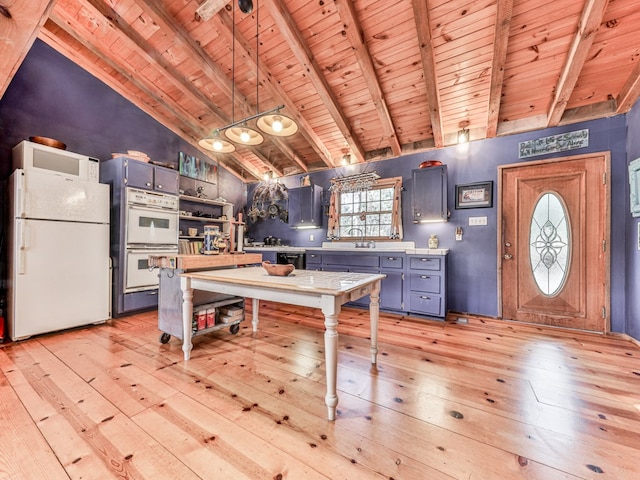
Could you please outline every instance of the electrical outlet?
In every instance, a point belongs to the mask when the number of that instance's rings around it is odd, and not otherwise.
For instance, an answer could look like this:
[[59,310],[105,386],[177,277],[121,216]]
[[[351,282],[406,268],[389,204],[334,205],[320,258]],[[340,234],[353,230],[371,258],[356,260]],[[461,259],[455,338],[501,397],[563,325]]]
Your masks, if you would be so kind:
[[470,226],[487,225],[488,221],[488,220],[487,216],[481,216],[479,217],[469,217],[468,219],[468,223]]
[[313,242],[314,240],[314,236],[315,235],[311,234],[309,236],[309,241]]

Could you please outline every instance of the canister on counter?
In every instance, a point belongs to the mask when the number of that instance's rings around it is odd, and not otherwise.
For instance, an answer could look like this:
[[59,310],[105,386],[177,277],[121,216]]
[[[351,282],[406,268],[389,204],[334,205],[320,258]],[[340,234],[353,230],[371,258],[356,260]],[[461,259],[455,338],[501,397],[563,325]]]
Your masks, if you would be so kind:
[[215,225],[204,225],[204,237],[203,254],[208,254],[208,255],[220,253],[218,251],[217,243],[220,236],[220,231],[219,226]]

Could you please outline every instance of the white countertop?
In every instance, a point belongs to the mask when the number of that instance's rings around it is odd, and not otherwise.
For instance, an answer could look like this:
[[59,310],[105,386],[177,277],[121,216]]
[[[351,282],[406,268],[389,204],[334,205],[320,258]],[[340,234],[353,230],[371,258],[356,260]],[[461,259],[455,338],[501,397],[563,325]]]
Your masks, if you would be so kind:
[[337,252],[346,251],[368,253],[366,252],[374,253],[395,252],[400,253],[424,255],[447,255],[450,249],[438,248],[440,249],[418,248],[415,247],[415,242],[400,242],[396,241],[384,242],[380,241],[375,243],[374,248],[356,247],[354,242],[323,242],[321,246],[298,247],[288,246],[272,246],[244,247],[243,251],[261,251],[270,250],[278,252],[303,253],[310,250],[317,251],[332,251]]

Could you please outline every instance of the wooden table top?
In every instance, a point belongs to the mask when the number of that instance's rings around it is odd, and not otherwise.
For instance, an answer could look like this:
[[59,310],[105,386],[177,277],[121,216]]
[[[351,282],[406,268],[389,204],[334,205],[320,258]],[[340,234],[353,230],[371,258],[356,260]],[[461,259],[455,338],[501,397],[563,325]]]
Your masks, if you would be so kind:
[[241,265],[261,264],[263,255],[255,253],[244,253],[240,254],[197,255],[149,255],[149,267],[177,269],[186,271],[196,269],[200,269],[226,267]]
[[269,276],[263,267],[251,267],[239,269],[226,269],[186,273],[181,275],[185,277],[204,280],[250,286],[257,288],[268,288],[291,291],[336,295],[346,293],[378,280],[385,278],[384,274],[346,272],[334,272],[296,269],[288,276]]

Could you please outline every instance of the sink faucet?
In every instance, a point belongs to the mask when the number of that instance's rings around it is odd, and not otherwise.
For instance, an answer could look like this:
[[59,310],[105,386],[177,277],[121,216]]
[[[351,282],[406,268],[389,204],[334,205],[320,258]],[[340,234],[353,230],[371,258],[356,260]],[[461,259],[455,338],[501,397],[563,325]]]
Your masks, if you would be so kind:
[[346,233],[351,234],[355,231],[359,231],[361,236],[361,241],[359,242],[355,242],[355,247],[358,248],[367,248],[368,246],[369,245],[364,242],[364,230],[361,228],[357,227],[353,227]]

